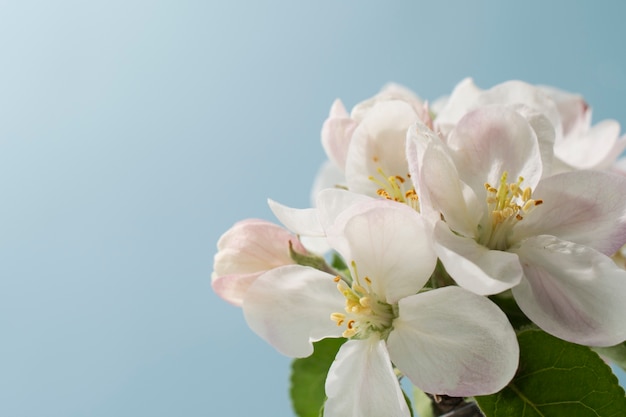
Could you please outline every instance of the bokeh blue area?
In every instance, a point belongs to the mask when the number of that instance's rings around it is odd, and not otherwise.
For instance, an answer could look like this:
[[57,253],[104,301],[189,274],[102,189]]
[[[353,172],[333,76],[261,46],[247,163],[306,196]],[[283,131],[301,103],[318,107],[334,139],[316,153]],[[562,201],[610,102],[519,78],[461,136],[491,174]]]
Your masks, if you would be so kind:
[[0,3],[0,402],[1,417],[293,416],[287,394],[289,362],[249,331],[240,310],[215,297],[209,285],[216,239],[237,220],[252,217],[273,219],[265,201],[269,197],[295,207],[307,207],[312,180],[324,157],[318,135],[333,100],[340,96],[349,107],[377,92],[386,82],[398,81],[430,101],[449,91],[460,79],[471,75],[483,89],[511,78],[551,85],[583,94],[594,109],[594,121],[612,117],[626,127],[626,69],[624,7],[621,3],[576,2],[420,1],[219,1],[163,0],[55,1],[26,0]]

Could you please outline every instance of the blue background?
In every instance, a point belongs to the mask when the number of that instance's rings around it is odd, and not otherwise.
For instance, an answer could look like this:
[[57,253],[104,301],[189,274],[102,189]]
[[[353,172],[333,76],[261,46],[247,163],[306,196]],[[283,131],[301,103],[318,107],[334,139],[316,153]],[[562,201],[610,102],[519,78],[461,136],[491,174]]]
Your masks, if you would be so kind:
[[624,7],[595,2],[393,2],[318,0],[314,2],[272,1],[20,1],[0,3],[0,368],[0,415],[14,417],[135,416],[292,416],[287,394],[289,359],[282,357],[249,331],[240,312],[211,293],[210,277],[217,238],[236,221],[250,217],[273,219],[265,201],[269,197],[296,207],[308,206],[311,181],[325,157],[319,142],[319,131],[334,98],[341,97],[349,108],[391,80],[406,85],[430,101],[450,91],[459,80],[471,75],[483,89],[511,78],[551,85],[583,94],[594,108],[594,121],[612,117],[626,126],[626,69]]

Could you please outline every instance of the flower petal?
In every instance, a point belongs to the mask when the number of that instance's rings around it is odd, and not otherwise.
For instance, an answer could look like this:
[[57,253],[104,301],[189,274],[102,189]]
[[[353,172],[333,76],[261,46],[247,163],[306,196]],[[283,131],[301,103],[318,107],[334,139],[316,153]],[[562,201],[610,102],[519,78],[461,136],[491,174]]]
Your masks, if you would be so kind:
[[511,288],[519,283],[522,277],[522,269],[517,255],[507,252],[489,249],[479,244],[472,239],[454,234],[444,222],[438,222],[434,229],[435,250],[448,273],[460,286],[477,294],[484,295],[496,294]]
[[260,276],[250,287],[244,298],[243,307],[245,319],[252,330],[283,354],[292,357],[307,357],[313,352],[312,342],[328,337],[340,337],[343,331],[330,317],[333,312],[344,311],[345,298],[338,291],[332,275],[307,267],[292,265],[274,269]]
[[400,176],[406,179],[408,172],[408,165],[406,160],[405,149],[406,132],[410,125],[419,119],[417,115],[407,102],[394,100],[378,103],[370,110],[354,132],[346,160],[346,178],[348,187],[351,191],[368,195],[375,197],[380,186],[369,178],[372,177],[386,183],[388,176]]
[[324,150],[331,161],[343,172],[345,165],[346,157],[352,135],[357,124],[348,114],[341,100],[336,99],[331,108],[329,116],[323,124],[321,135],[321,140]]
[[507,385],[514,375],[518,364],[519,349],[514,331],[502,311],[488,299],[474,294],[457,287],[446,287],[408,297],[399,301],[399,317],[394,320],[394,328],[388,339],[388,349],[393,363],[419,388],[429,393],[463,397],[495,393]]
[[475,85],[472,78],[466,78],[456,85],[451,95],[444,106],[438,114],[435,120],[435,125],[438,131],[440,131],[446,136],[466,113],[475,107],[476,100],[483,91]]
[[217,245],[218,251],[214,259],[214,272],[219,276],[234,274],[245,274],[268,270],[280,266],[294,263],[289,254],[289,241],[295,250],[304,254],[306,250],[295,236],[280,226],[264,220],[254,219],[247,219],[237,223],[219,238]]
[[357,204],[374,200],[373,198],[365,195],[352,192],[347,190],[337,189],[327,189],[320,191],[316,197],[316,206],[318,209],[318,218],[325,231],[334,223],[339,214],[340,214],[348,208]]
[[301,235],[316,237],[320,237],[324,236],[324,231],[318,219],[317,210],[313,208],[303,209],[297,209],[286,206],[270,199],[268,199],[268,204],[273,213],[283,225],[294,233]]
[[355,105],[351,112],[351,117],[356,121],[360,123],[374,106],[382,102],[391,101],[403,101],[410,105],[416,113],[420,115],[420,118],[427,116],[421,113],[425,113],[424,102],[411,90],[401,85],[393,83],[389,83],[383,87],[379,93],[374,96]]
[[267,271],[260,271],[260,272],[245,274],[237,274],[222,276],[213,273],[211,285],[214,292],[224,300],[236,306],[241,307],[243,302],[243,299],[250,285],[261,275]]
[[[572,133],[571,137],[567,137],[555,145],[555,155],[560,159],[569,165],[578,169],[594,169],[600,166],[611,156],[617,157],[623,148],[620,150],[622,143],[618,142],[620,127],[619,123],[613,120],[604,120],[592,127],[588,131]],[[614,153],[616,146],[619,151]]]
[[308,252],[298,238],[279,226],[264,220],[254,219],[247,219],[237,223],[221,236],[217,244],[218,250],[214,257],[214,270],[212,274],[212,288],[220,297],[235,305],[240,306],[247,289],[256,278],[266,271],[277,267],[294,263],[290,256],[289,249],[290,241],[295,251],[304,254]]
[[534,187],[538,183],[542,173],[541,154],[537,137],[535,131],[526,119],[519,113],[503,106],[482,107],[469,113],[461,119],[456,127],[449,135],[448,144],[451,149],[456,151],[453,155],[459,174],[475,191],[480,198],[486,181],[492,185],[498,184],[505,170],[513,181],[520,176],[524,178],[524,186]]
[[493,104],[498,104],[510,106],[515,106],[522,105],[543,114],[549,119],[555,130],[556,139],[562,137],[562,124],[560,114],[556,103],[540,88],[518,80],[511,80],[495,86],[481,94],[477,100],[477,106],[485,106]]
[[422,201],[421,206],[425,208],[431,206],[437,213],[437,217],[440,218],[440,212],[444,216],[451,229],[460,234],[469,237],[475,237],[477,233],[477,227],[483,215],[484,208],[478,203],[478,199],[473,190],[460,180],[457,170],[443,143],[436,139],[430,139],[424,150],[424,154],[418,180]]
[[328,232],[328,240],[331,246],[337,250],[348,263],[354,261],[358,269],[353,272],[353,277],[363,280],[366,276],[371,280],[374,291],[378,296],[385,298],[388,303],[394,303],[400,298],[417,293],[429,278],[436,264],[436,256],[432,248],[431,232],[425,221],[416,211],[405,205],[385,200],[376,200],[352,206],[339,216],[335,225]]
[[621,269],[608,257],[588,247],[544,235],[525,240],[517,250],[523,265],[525,277],[519,285],[513,289],[513,294],[522,311],[542,329],[562,339],[576,343],[593,346],[611,346],[626,340],[626,271]]
[[351,340],[342,345],[328,373],[325,386],[327,398],[324,409],[324,417],[377,417],[386,416],[409,417],[410,413],[390,361],[385,342],[374,337],[363,340]]
[[562,239],[591,247],[607,255],[613,255],[626,241],[626,177],[598,171],[575,171],[555,175],[542,180],[533,193],[533,198],[540,199],[544,202],[529,213],[514,227],[510,242],[519,242],[528,237],[544,234],[556,236]]
[[331,161],[325,161],[319,169],[317,173],[311,190],[310,197],[311,202],[314,203],[317,195],[321,190],[332,188],[346,187],[346,182],[344,173]]

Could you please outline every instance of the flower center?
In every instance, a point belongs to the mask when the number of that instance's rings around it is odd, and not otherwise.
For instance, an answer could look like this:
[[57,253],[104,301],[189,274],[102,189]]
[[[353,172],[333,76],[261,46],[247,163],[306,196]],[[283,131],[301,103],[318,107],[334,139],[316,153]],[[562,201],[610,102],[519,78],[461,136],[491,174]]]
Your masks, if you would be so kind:
[[[410,181],[399,175],[386,175],[382,168],[377,169],[378,176],[369,176],[369,180],[373,182],[380,187],[376,192],[381,197],[406,204],[418,211],[419,211],[419,205],[418,196]],[[406,177],[410,179],[410,174],[407,173]]]
[[523,219],[525,215],[531,211],[537,206],[544,202],[540,199],[532,199],[532,191],[530,187],[522,188],[523,177],[519,177],[516,183],[507,183],[508,174],[506,171],[502,174],[498,188],[494,187],[488,183],[484,183],[487,191],[487,196],[486,200],[488,207],[489,219],[484,226],[486,228],[481,232],[478,242],[491,249],[500,250],[506,250],[509,246],[508,239],[514,225]]
[[352,264],[355,277],[351,285],[342,280],[340,276],[336,276],[334,280],[337,284],[337,288],[341,294],[345,297],[345,313],[336,312],[331,314],[330,319],[336,322],[337,326],[346,326],[346,330],[341,335],[346,338],[353,338],[362,339],[366,338],[373,332],[379,333],[381,338],[386,339],[391,329],[393,320],[396,316],[393,306],[379,299],[374,292],[372,288],[372,283],[369,277],[362,278],[366,286],[362,286],[356,272],[356,266],[353,260]]

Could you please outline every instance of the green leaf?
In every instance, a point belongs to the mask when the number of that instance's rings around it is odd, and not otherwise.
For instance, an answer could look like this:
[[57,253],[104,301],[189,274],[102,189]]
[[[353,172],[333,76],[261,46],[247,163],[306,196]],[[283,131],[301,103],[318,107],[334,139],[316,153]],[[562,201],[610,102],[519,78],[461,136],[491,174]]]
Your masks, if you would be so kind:
[[626,342],[613,346],[609,347],[599,347],[593,348],[594,351],[607,358],[626,371]]
[[323,414],[323,406],[326,399],[324,387],[327,373],[340,347],[347,340],[343,338],[328,338],[314,343],[314,353],[310,356],[306,358],[295,359],[292,364],[290,394],[294,410],[299,417],[317,417]]
[[292,241],[289,241],[289,251],[290,257],[295,263],[299,265],[311,267],[319,270],[333,274],[334,272],[328,266],[323,258],[317,255],[308,253],[304,254],[298,252],[293,249],[293,245]]
[[607,364],[594,352],[589,348],[560,340],[540,330],[533,329],[523,331],[518,334],[520,349],[520,364],[517,374],[508,386],[498,393],[492,395],[475,397],[478,404],[487,417],[559,417],[563,416],[590,417],[624,417],[626,408],[626,397],[623,389]]
[[335,269],[341,271],[347,270],[348,268],[345,262],[342,258],[338,253],[334,252],[332,256],[331,266]]

